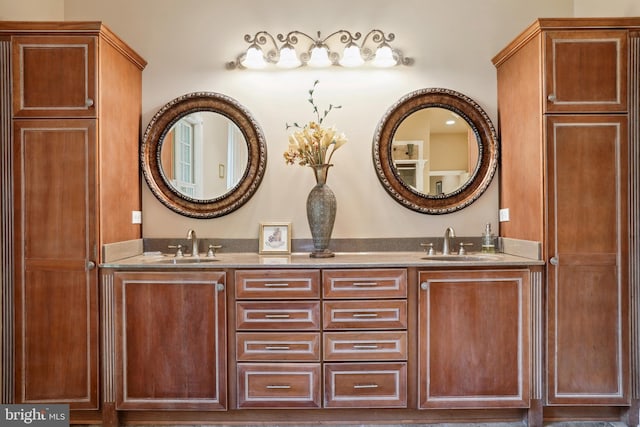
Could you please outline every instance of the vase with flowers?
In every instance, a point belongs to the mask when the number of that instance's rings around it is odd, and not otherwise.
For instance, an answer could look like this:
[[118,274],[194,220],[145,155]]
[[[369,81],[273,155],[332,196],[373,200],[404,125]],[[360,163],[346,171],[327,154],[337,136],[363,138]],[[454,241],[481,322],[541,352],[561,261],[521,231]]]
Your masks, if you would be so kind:
[[335,256],[328,248],[334,224],[337,207],[336,197],[327,184],[328,169],[332,166],[330,162],[335,151],[347,142],[345,135],[338,132],[334,126],[326,127],[323,123],[330,111],[342,107],[331,104],[321,113],[314,99],[314,92],[318,83],[317,79],[309,91],[309,101],[317,118],[301,126],[297,123],[287,124],[287,129],[292,128],[296,129],[289,137],[289,145],[283,156],[287,164],[297,164],[303,166],[308,166],[313,169],[316,184],[308,195],[306,207],[308,221],[312,237],[314,248],[310,255],[316,259]]

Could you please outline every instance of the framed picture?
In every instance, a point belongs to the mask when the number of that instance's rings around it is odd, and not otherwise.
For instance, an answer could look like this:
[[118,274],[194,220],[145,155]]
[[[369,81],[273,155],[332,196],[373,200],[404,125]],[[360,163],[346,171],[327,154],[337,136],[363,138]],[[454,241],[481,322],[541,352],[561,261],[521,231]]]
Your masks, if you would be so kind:
[[291,254],[291,223],[281,222],[270,222],[268,223],[260,223],[259,232],[259,254]]

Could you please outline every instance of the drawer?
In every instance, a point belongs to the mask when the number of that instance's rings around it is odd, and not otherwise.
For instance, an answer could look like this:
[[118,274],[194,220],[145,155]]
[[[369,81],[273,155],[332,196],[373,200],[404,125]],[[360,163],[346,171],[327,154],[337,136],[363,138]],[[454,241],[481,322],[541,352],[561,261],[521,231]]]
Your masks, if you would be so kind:
[[407,408],[406,363],[344,363],[342,364],[326,364],[324,373],[325,387],[324,406],[330,408],[358,407],[362,408],[377,407]]
[[368,331],[362,332],[326,332],[324,335],[324,343],[323,348],[325,361],[352,361],[375,360],[407,360],[407,335],[406,331],[377,332]]
[[325,329],[405,329],[407,326],[407,304],[406,300],[385,300],[381,301],[325,301],[323,307]]
[[254,332],[241,332],[236,334],[236,357],[238,361],[320,361],[320,333],[298,333],[294,334],[288,333]]
[[257,364],[239,363],[237,367],[237,386],[238,394],[237,405],[239,409],[244,408],[319,408],[321,404],[320,395],[320,381],[321,369],[319,363],[286,364]]
[[237,299],[308,299],[319,298],[320,294],[320,274],[319,270],[239,270],[235,272],[235,290]]
[[320,325],[320,303],[317,301],[308,301],[278,302],[274,301],[264,302],[255,302],[236,302],[236,330],[318,330]]
[[335,299],[346,298],[356,298],[360,299],[377,298],[407,298],[407,271],[404,269],[355,269],[353,270],[327,270],[323,271],[323,293],[325,298]]

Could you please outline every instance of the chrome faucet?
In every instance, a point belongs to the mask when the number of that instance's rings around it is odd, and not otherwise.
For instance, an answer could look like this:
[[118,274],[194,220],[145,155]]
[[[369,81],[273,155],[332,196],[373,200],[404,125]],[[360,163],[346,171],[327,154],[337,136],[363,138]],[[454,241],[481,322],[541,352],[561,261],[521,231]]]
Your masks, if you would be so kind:
[[448,227],[445,231],[444,235],[443,246],[443,255],[449,255],[450,253],[450,238],[455,238],[455,232],[453,228],[452,227]]
[[191,256],[194,257],[199,257],[198,241],[195,230],[191,229],[190,228],[187,235],[187,239],[191,240]]

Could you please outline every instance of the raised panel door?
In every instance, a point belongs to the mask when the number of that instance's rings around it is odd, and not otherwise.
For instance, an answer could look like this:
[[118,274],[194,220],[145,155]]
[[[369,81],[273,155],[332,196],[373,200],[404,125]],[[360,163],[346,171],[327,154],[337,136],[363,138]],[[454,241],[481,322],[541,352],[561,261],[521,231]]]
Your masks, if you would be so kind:
[[549,31],[544,34],[545,52],[545,112],[623,112],[627,110],[627,30],[584,30],[582,31]]
[[418,338],[419,342],[419,408],[451,408],[528,407],[530,392],[529,317],[530,297],[529,272],[525,270],[490,270],[486,271],[420,271],[419,314]]
[[15,118],[38,117],[96,117],[97,109],[97,36],[15,36],[12,40],[13,90],[13,112]]
[[548,401],[553,404],[626,404],[629,398],[628,319],[627,204],[627,139],[626,116],[552,116],[547,118],[548,148],[549,262],[547,275],[548,289]]
[[95,158],[96,134],[95,121],[86,119],[60,121],[20,120],[14,121],[14,168],[15,274],[16,402],[45,402],[68,403],[72,409],[98,409],[98,326],[95,211],[96,207]]

